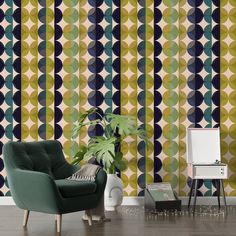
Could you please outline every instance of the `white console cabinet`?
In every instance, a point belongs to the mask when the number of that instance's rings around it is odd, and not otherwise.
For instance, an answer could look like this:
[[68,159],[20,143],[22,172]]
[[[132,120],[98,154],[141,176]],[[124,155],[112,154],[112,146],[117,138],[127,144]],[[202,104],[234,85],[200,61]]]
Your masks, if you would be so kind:
[[228,165],[221,163],[220,138],[220,128],[187,128],[187,156],[188,170],[188,174],[192,179],[191,189],[190,190],[188,207],[190,207],[192,193],[194,192],[194,197],[193,214],[195,211],[198,185],[199,179],[214,179],[217,192],[218,203],[220,209],[220,192],[222,188],[222,191],[225,205],[226,213],[227,211],[226,201],[224,189],[223,180],[228,178]]

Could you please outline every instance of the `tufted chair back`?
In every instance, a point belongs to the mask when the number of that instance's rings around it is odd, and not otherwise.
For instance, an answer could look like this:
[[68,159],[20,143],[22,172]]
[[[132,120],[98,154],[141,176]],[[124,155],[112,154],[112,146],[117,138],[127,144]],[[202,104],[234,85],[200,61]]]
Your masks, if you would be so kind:
[[7,153],[7,158],[4,159],[4,162],[9,175],[10,175],[13,170],[17,168],[18,169],[28,170],[42,172],[50,175],[54,180],[66,178],[75,172],[77,168],[68,164],[64,157],[61,144],[57,141],[49,140],[51,141],[29,142],[9,142],[4,145],[4,152]]

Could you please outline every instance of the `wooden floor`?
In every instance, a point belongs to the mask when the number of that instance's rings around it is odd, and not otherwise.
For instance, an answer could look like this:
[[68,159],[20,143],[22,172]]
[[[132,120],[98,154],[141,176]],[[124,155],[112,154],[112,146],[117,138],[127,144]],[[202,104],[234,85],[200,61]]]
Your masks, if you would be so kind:
[[[149,214],[144,214],[142,207],[121,207],[117,213],[107,213],[106,216],[111,218],[111,222],[101,223],[94,223],[91,227],[85,222],[81,221],[82,212],[63,215],[62,228],[61,236],[86,236],[121,236],[125,235],[130,236],[141,236],[145,235],[150,236],[218,236],[236,235],[236,208],[231,206],[227,218],[222,215],[218,216],[202,215],[196,214],[194,217],[185,213],[184,215],[156,216]],[[13,206],[0,206],[0,236],[60,236],[56,232],[55,219],[53,215],[31,212],[29,217],[28,228],[24,230],[22,227],[23,211]]]

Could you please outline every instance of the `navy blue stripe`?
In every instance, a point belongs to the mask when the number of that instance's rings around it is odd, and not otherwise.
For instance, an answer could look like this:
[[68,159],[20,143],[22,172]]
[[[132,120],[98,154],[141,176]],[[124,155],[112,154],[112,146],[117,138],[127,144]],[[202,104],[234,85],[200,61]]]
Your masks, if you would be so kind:
[[58,139],[62,136],[63,130],[62,132],[62,128],[59,123],[61,121],[62,117],[62,112],[60,108],[60,106],[62,102],[62,96],[59,90],[61,88],[62,84],[62,79],[59,73],[62,69],[63,65],[61,59],[60,61],[60,56],[62,52],[62,46],[59,40],[61,38],[62,34],[62,30],[59,24],[62,19],[62,13],[60,9],[61,2],[60,0],[56,0],[54,6],[55,17],[54,22],[54,29],[55,34],[54,37],[54,66],[55,64],[54,73],[54,139]]

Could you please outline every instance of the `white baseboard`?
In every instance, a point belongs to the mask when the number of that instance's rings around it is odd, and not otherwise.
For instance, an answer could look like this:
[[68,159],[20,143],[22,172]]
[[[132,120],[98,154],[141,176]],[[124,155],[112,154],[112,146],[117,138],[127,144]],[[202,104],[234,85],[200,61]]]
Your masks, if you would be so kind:
[[13,197],[0,197],[0,205],[15,205],[15,203],[13,199],[11,198]]
[[[218,205],[217,197],[197,197],[197,201],[196,204],[199,205]],[[236,197],[226,197],[226,201],[227,205],[236,205]],[[179,197],[180,200],[182,200],[182,205],[188,205],[188,202],[189,198],[187,197]],[[221,205],[224,205],[223,197],[220,198]],[[193,203],[193,198],[192,196],[191,203],[192,205]]]
[[[124,197],[123,200],[122,205],[126,206],[135,205],[139,205],[143,206],[144,204],[144,197]],[[217,199],[217,197],[199,197],[198,196],[196,205],[216,205],[218,204]],[[227,197],[226,199],[227,205],[236,205],[236,197]],[[180,200],[182,200],[182,205],[187,205],[188,203],[188,197],[179,197]],[[221,196],[221,203],[223,206],[223,199]],[[193,202],[193,196],[192,198],[192,204]]]
[[127,206],[133,206],[131,205],[139,206],[143,206],[144,204],[144,197],[124,197],[122,203],[122,205]]
[[[132,206],[130,205],[137,206],[143,206],[144,204],[144,197],[124,197],[123,200],[122,205],[127,206]],[[217,198],[215,197],[198,197],[197,200],[197,205],[217,205]],[[14,201],[13,201],[12,197],[0,197],[0,205],[15,205]],[[236,205],[236,197],[226,197],[227,205]],[[188,203],[188,197],[179,197],[180,200],[182,200],[182,205],[187,205]],[[221,202],[223,205],[223,200],[221,197]],[[192,197],[192,201],[193,203],[193,199]]]

